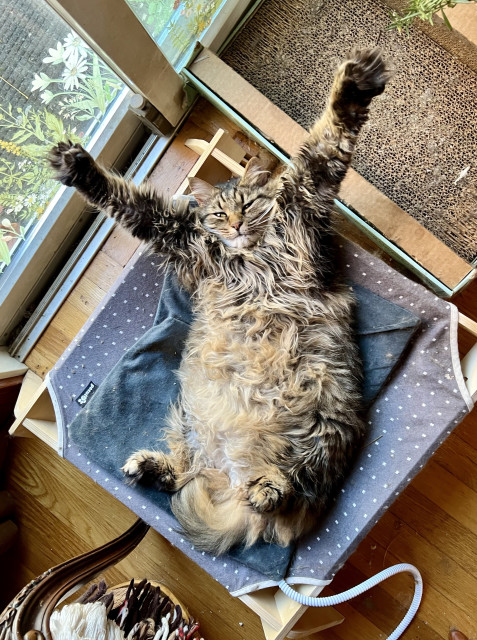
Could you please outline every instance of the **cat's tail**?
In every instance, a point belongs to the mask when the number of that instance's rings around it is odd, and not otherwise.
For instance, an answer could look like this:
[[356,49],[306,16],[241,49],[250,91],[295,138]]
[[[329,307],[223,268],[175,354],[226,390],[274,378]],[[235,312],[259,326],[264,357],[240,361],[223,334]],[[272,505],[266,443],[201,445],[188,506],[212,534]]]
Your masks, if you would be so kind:
[[171,504],[172,510],[184,532],[196,549],[216,555],[223,554],[232,547],[239,544],[251,545],[258,539],[262,532],[263,524],[263,517],[252,510],[246,500],[237,490],[230,487],[229,480],[225,474],[215,470],[207,470],[201,472],[178,492],[173,494]]

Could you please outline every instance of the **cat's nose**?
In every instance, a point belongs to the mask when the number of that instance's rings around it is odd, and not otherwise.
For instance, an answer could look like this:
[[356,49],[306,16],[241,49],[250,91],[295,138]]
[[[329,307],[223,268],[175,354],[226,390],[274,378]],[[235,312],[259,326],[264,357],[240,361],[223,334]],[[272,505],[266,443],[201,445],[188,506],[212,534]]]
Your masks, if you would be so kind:
[[242,223],[241,221],[238,221],[231,224],[231,225],[235,230],[239,231],[240,227],[241,227]]

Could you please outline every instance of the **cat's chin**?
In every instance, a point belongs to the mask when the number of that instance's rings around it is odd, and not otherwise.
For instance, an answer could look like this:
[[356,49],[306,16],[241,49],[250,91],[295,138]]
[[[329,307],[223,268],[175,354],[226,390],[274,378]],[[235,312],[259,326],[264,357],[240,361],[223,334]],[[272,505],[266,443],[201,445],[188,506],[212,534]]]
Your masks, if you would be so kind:
[[239,249],[245,249],[250,248],[256,244],[257,240],[256,236],[248,235],[239,235],[232,239],[226,238],[228,239],[222,238],[224,244],[229,247]]

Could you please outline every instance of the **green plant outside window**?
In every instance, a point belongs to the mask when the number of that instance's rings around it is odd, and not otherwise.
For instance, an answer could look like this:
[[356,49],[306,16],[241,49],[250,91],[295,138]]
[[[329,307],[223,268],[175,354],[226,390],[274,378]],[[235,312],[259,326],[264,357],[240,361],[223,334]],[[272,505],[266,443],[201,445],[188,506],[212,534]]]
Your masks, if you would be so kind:
[[[9,102],[0,99],[0,275],[10,263],[13,252],[40,218],[59,187],[58,183],[52,180],[50,170],[45,160],[48,150],[56,143],[62,140],[70,140],[86,144],[117,95],[125,86],[93,51],[51,11],[51,18],[55,21],[56,33],[65,34],[56,44],[45,51],[42,59],[34,62],[34,70],[31,76],[29,91],[18,87],[14,77],[0,77],[0,81],[9,91]],[[13,45],[8,52],[14,59],[18,54]],[[12,3],[10,13],[15,19],[15,9]],[[33,6],[32,0],[22,0]]]

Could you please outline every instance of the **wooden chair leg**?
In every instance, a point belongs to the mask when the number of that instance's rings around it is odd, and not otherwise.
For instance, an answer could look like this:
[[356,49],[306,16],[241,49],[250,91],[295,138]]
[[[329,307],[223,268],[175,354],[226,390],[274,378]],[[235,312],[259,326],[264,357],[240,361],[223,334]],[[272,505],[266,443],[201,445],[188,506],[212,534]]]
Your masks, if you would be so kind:
[[54,609],[63,596],[85,584],[101,571],[118,562],[135,548],[148,531],[149,526],[139,518],[130,529],[120,536],[106,544],[92,551],[76,557],[48,570],[30,582],[12,601],[0,616],[0,640],[52,640],[49,623],[50,617]]

